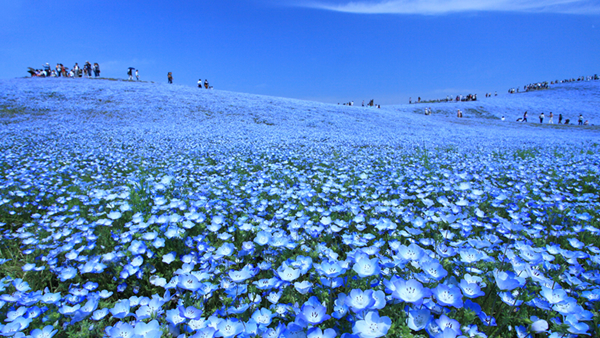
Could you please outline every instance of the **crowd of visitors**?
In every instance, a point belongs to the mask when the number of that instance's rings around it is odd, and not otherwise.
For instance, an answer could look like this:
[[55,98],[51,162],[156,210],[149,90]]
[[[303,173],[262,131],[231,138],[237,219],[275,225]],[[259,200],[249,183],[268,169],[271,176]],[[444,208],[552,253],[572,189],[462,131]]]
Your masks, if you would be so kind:
[[[445,98],[429,100],[421,100],[421,97],[418,97],[417,101],[413,103],[431,103],[452,102],[460,102],[477,101],[477,94],[469,94],[465,96],[461,95],[457,95],[455,98],[448,96]],[[412,96],[410,99],[409,97],[409,104],[413,104],[412,100]],[[492,97],[490,92],[489,96],[486,93],[486,97]]]
[[[578,125],[589,125],[589,121],[584,119],[582,114],[580,114],[578,118]],[[522,118],[521,117],[516,120],[518,122],[528,122],[527,117],[528,117],[528,113],[529,112],[525,111]],[[554,124],[553,120],[554,116],[553,112],[549,112],[547,123],[550,124]],[[538,115],[540,125],[541,124],[543,124],[546,117],[544,113],[543,112]],[[563,124],[563,118],[562,114],[559,114],[558,119],[558,124]],[[565,126],[570,124],[570,119],[565,119],[564,122]],[[502,120],[504,120],[504,116],[503,115]]]
[[93,73],[96,78],[100,76],[100,68],[98,63],[94,63],[93,65],[88,61],[86,61],[83,67],[80,67],[76,61],[74,66],[70,69],[66,67],[61,63],[57,63],[55,69],[52,69],[49,63],[44,64],[41,69],[35,69],[31,67],[28,67],[28,73],[33,77],[65,77],[69,78],[86,77],[91,78]]

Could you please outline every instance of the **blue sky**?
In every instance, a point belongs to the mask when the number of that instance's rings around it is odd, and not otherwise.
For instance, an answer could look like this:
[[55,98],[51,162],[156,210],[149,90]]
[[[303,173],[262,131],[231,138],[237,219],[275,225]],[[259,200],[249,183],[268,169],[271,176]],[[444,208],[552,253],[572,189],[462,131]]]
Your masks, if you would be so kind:
[[406,103],[409,97],[435,98],[468,93],[505,92],[509,88],[537,81],[560,79],[600,73],[600,1],[568,0],[470,0],[308,1],[297,0],[197,1],[90,1],[0,0],[0,78],[24,77],[28,66],[39,68],[48,61],[53,67],[59,62],[70,68],[76,61],[81,65],[87,60],[100,63],[103,76],[125,78],[127,67],[139,68],[142,80],[166,82],[166,72],[173,71],[174,83],[194,86],[199,78],[206,79],[217,89],[303,99],[334,103],[374,99],[381,104]]

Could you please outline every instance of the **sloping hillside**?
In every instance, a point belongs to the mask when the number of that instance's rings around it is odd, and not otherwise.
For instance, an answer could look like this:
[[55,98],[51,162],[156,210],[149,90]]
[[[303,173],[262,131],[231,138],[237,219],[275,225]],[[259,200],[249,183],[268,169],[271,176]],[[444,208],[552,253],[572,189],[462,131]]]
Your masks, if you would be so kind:
[[[541,112],[554,112],[556,122],[559,112],[574,122],[580,112],[593,124],[600,122],[600,81],[552,86],[550,90],[510,95],[506,94],[471,102],[401,105],[378,108],[344,106],[297,100],[202,89],[177,85],[119,81],[76,79],[27,79],[0,80],[0,103],[1,121],[10,128],[74,128],[90,130],[108,125],[135,133],[145,130],[172,130],[171,137],[193,139],[197,137],[224,138],[229,141],[250,139],[278,143],[310,140],[338,144],[380,145],[431,144],[443,143],[472,144],[471,140],[531,141],[537,139],[544,142],[569,142],[596,137],[600,130],[595,126],[582,127],[578,126],[538,125],[536,116]],[[525,110],[529,110],[530,124],[514,122]],[[431,107],[434,112],[433,116],[423,116],[424,107]],[[456,119],[456,108],[464,111],[464,119]],[[506,122],[500,121],[500,116],[507,116]]]

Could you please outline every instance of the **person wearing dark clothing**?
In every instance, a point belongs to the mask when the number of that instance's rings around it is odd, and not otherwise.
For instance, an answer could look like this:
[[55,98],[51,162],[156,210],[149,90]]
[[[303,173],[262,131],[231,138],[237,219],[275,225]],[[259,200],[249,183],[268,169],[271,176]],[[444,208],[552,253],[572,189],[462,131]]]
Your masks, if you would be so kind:
[[558,123],[559,124],[563,123],[562,122],[562,118],[563,120],[562,114],[559,114]]
[[524,113],[523,118],[523,122],[527,122],[527,113],[528,115],[527,111],[525,112]]
[[583,125],[583,117],[580,113],[578,120],[578,125]]
[[205,79],[204,84],[205,89],[208,89],[209,87],[209,83],[207,79]]
[[173,79],[172,74],[172,72],[168,72],[168,83],[171,84],[172,84]]

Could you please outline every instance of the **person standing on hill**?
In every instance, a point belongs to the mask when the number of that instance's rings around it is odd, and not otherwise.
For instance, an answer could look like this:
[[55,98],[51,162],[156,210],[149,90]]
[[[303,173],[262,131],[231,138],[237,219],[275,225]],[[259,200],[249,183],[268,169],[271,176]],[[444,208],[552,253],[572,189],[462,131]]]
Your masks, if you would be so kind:
[[527,113],[528,115],[527,111],[525,112],[524,113],[523,118],[523,122],[527,122]]
[[209,83],[207,79],[205,79],[204,84],[205,89],[208,89],[209,87]]
[[545,117],[543,112],[539,115],[540,123],[543,123],[544,117]]
[[168,72],[168,83],[171,84],[172,84],[173,79],[172,74],[172,72]]
[[580,114],[578,120],[578,125],[583,125],[583,118],[582,114]]
[[132,68],[129,68],[127,72],[128,78],[131,82],[133,79],[133,75]]
[[202,88],[202,81],[203,80],[199,79],[197,84],[198,86],[198,88]]
[[139,81],[140,81],[139,75],[139,71],[137,68],[135,73],[136,77],[136,80]]
[[553,124],[553,114],[551,111],[549,114],[549,118],[548,122],[549,124]]
[[559,114],[558,123],[559,124],[563,123],[562,122],[562,118],[563,120],[562,114]]

